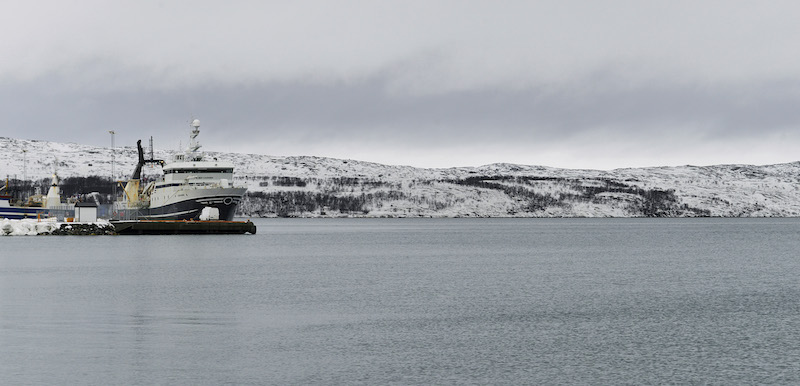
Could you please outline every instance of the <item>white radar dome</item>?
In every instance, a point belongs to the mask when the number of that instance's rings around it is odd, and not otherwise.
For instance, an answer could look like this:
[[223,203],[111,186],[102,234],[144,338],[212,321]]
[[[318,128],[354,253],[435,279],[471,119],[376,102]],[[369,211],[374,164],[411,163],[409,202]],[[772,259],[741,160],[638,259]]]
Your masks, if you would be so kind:
[[199,119],[194,119],[191,124],[192,127],[197,128],[200,126],[200,122]]

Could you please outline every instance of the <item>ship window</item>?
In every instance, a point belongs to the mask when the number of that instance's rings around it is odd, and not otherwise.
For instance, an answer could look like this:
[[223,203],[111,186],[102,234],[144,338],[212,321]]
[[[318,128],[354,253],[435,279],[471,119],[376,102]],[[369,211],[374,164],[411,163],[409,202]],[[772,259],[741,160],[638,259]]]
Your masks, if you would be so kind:
[[168,174],[175,174],[198,173],[233,173],[233,168],[193,168],[191,169],[175,169],[167,170],[163,173]]

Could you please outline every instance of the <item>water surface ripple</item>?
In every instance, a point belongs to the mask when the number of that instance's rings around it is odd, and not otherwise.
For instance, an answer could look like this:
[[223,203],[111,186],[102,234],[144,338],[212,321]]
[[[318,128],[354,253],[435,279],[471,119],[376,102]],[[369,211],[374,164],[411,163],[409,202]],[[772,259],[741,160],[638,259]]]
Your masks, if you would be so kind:
[[257,236],[187,236],[3,237],[0,258],[0,374],[6,384],[626,384],[701,383],[719,384],[800,383],[800,237],[800,219],[261,219]]

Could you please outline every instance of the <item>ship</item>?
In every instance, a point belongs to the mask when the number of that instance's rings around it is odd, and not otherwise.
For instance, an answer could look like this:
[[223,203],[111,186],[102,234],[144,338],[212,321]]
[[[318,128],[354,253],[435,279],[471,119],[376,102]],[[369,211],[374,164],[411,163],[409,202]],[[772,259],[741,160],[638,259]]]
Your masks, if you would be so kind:
[[[0,218],[14,219],[35,218],[40,217],[44,210],[45,209],[41,207],[21,206],[12,204],[12,196],[10,195],[0,193]],[[6,189],[8,185],[0,187],[0,191]]]
[[[201,150],[201,146],[198,140],[200,121],[194,118],[190,125],[191,129],[189,146],[184,152],[176,154],[171,162],[153,159],[151,151],[150,159],[145,159],[140,139],[137,143],[139,160],[133,174],[124,187],[124,196],[122,201],[115,204],[113,217],[117,219],[156,220],[215,220],[232,221],[236,210],[246,191],[246,187],[237,187],[233,185],[234,164],[214,159],[207,159]],[[158,180],[142,184],[142,168],[148,164],[157,164],[161,166],[163,174]]]
[[74,205],[62,203],[59,186],[59,178],[57,172],[54,171],[50,188],[46,196],[38,195],[29,197],[27,201],[20,204],[13,203],[13,197],[11,194],[8,179],[4,186],[0,187],[0,218],[12,219],[41,218],[55,217],[63,219],[74,215]]

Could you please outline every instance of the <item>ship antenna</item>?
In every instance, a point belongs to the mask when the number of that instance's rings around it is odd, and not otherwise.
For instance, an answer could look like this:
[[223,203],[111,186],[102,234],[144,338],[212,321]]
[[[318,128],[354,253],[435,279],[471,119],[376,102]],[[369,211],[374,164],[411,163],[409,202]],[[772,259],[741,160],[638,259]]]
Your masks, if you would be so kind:
[[51,185],[53,186],[57,186],[59,184],[59,180],[57,172],[58,166],[58,159],[55,155],[54,157],[53,170],[53,177]]
[[154,160],[154,151],[153,138],[151,135],[149,143],[149,156],[150,160]]
[[190,126],[193,128],[190,135],[190,143],[187,152],[189,158],[198,161],[202,159],[202,154],[198,152],[201,147],[200,143],[197,140],[197,136],[199,135],[199,131],[200,123],[199,119],[193,119]]
[[193,129],[190,136],[190,151],[195,152],[200,149],[201,145],[199,143],[196,138],[199,134],[200,123],[199,119],[195,119],[191,122],[191,126]]

